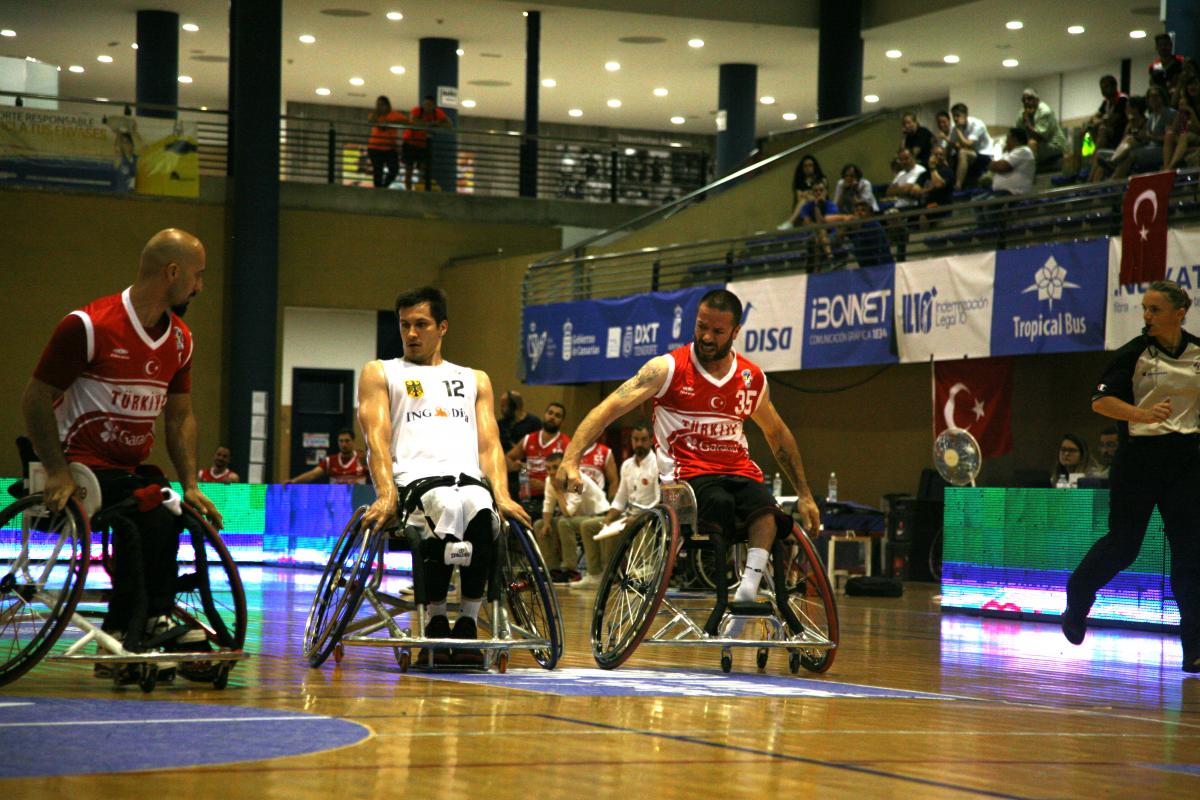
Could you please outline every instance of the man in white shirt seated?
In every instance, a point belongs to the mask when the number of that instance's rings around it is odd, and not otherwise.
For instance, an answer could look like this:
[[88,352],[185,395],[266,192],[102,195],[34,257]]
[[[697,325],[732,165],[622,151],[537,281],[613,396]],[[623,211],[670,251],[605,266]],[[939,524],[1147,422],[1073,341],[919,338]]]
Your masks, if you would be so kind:
[[956,104],[951,108],[954,124],[951,133],[952,143],[957,150],[957,164],[955,184],[955,191],[963,189],[967,180],[977,178],[986,168],[991,159],[990,152],[993,145],[986,125],[977,118],[969,116],[967,106],[961,102]]
[[1028,145],[1028,135],[1025,130],[1015,127],[1009,130],[1002,153],[988,165],[988,171],[993,173],[991,196],[1022,195],[1032,193],[1036,168],[1036,157]]
[[[605,528],[621,518],[628,518],[634,516],[644,509],[658,504],[661,496],[657,459],[652,448],[653,443],[649,426],[643,422],[634,426],[631,436],[632,456],[621,464],[619,484],[611,506],[604,519]],[[614,535],[600,540],[601,564],[606,566],[616,548],[620,538]]]
[[[604,565],[600,563],[599,545],[593,540],[604,524],[603,515],[611,508],[604,492],[594,480],[584,474],[581,479],[582,487],[580,492],[561,492],[549,479],[546,483],[543,508],[543,525],[548,534],[544,538],[546,560],[554,583],[589,587],[597,585]],[[588,565],[588,574],[586,579],[579,573],[576,543],[577,534],[583,545]],[[548,475],[554,475],[561,464],[562,453],[550,453],[546,460]],[[549,535],[556,530],[557,536]]]

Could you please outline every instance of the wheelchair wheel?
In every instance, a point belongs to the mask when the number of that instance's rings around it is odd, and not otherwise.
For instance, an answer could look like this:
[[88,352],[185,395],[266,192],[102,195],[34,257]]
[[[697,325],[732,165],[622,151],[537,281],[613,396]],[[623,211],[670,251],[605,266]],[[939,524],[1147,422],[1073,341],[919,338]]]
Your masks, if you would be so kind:
[[615,669],[630,656],[645,636],[656,615],[670,581],[679,546],[679,531],[674,509],[658,507],[644,512],[629,525],[603,576],[594,604],[591,634],[592,651],[597,664],[604,669]]
[[[206,520],[193,510],[185,507],[182,519],[185,534],[181,539],[181,569],[176,581],[176,603],[174,618],[181,623],[204,631],[207,641],[194,645],[197,650],[241,650],[244,646],[247,630],[247,610],[244,590],[236,564],[218,533]],[[226,678],[233,664],[217,662],[181,662],[178,671],[181,676],[192,681],[217,684],[218,679]],[[193,556],[190,562],[183,558],[187,551],[183,546],[190,543]]]
[[[796,525],[793,529],[793,538],[775,545],[775,558],[783,559],[786,566],[786,604],[779,609],[793,635],[807,631],[814,635],[826,638],[836,646],[839,638],[839,623],[835,599],[825,571],[807,535]],[[835,647],[824,651],[801,649],[799,655],[801,665],[810,672],[819,673],[827,671],[833,663],[836,651]],[[788,553],[788,545],[794,546],[794,552]]]
[[56,514],[29,514],[42,506],[42,496],[39,492],[19,500],[0,512],[0,686],[14,681],[34,666],[54,645],[68,625],[81,596],[89,566],[90,524],[86,513],[74,498],[64,510]]
[[930,545],[928,557],[928,566],[932,581],[940,583],[942,574],[943,544],[943,534],[940,529],[935,535]]
[[501,572],[504,593],[511,623],[529,637],[549,640],[551,647],[532,650],[532,654],[537,663],[545,669],[554,669],[563,652],[564,640],[562,617],[545,562],[530,532],[516,522],[510,522],[506,531]]
[[[715,576],[717,571],[715,551],[711,540],[703,541],[692,540],[688,543],[695,575],[701,588],[706,589],[715,589],[716,585]],[[736,586],[739,578],[735,573],[732,558],[726,561],[726,586]]]
[[366,507],[357,510],[341,534],[316,590],[306,623],[304,638],[304,654],[311,667],[318,667],[326,661],[360,607],[368,580],[374,566],[376,551],[383,540],[382,536],[364,529],[359,524]]

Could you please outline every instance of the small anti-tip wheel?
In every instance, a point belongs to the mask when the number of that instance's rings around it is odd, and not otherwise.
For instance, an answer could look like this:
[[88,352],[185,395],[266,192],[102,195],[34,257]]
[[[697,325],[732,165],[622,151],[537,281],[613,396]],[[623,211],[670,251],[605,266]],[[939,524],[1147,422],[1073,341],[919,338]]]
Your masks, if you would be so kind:
[[144,693],[149,693],[153,691],[156,685],[158,668],[153,664],[146,664],[142,666],[141,676],[138,682],[139,686]]
[[407,673],[411,665],[411,652],[407,649],[401,649],[396,652],[396,657],[399,668],[402,673]]
[[732,669],[733,658],[731,649],[722,647],[720,660],[721,668],[724,673],[730,673]]
[[801,665],[801,657],[799,651],[795,650],[791,650],[789,653],[789,662],[788,660],[789,669],[792,674],[796,674],[799,672]]
[[503,651],[498,654],[496,665],[497,673],[502,674],[506,673],[509,665],[509,654],[507,651]]
[[336,666],[341,664],[345,654],[344,645],[340,642],[334,646],[333,654]]
[[233,664],[223,664],[217,671],[212,683],[215,690],[224,690],[228,686],[229,675],[233,668]]
[[765,669],[768,662],[768,648],[758,648],[756,655],[756,663],[759,670],[761,671]]

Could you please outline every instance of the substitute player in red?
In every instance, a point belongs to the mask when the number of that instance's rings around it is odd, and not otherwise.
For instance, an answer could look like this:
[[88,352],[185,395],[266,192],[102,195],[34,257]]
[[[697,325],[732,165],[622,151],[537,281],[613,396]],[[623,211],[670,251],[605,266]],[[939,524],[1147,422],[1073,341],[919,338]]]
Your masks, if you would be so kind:
[[315,467],[287,481],[286,484],[305,483],[315,482],[327,478],[329,484],[365,484],[367,475],[366,461],[355,447],[355,433],[350,429],[342,429],[337,436],[338,450],[336,454],[322,458]]
[[198,474],[198,480],[202,482],[230,484],[240,482],[240,476],[229,467],[231,452],[229,448],[223,445],[216,447],[211,466],[200,470]]
[[687,481],[696,493],[700,526],[720,532],[730,541],[739,524],[748,526],[749,537],[746,567],[734,597],[735,602],[753,601],[768,560],[769,551],[779,529],[776,503],[759,467],[750,459],[743,426],[748,417],[761,428],[782,471],[796,488],[798,499],[796,509],[808,530],[818,530],[821,516],[809,489],[795,438],[770,401],[766,377],[759,367],[732,350],[742,316],[742,304],[735,294],[719,288],[704,295],[699,304],[693,343],[652,359],[586,416],[566,451],[556,479],[570,491],[580,488],[580,456],[607,426],[642,403],[653,398],[655,432],[660,479]]
[[[174,228],[156,233],[142,249],[136,281],[121,293],[99,299],[65,316],[52,334],[21,400],[27,432],[47,473],[44,492],[48,507],[58,511],[78,489],[67,466],[70,461],[86,465],[97,475],[105,508],[129,497],[136,490],[165,480],[144,477],[136,472],[152,451],[157,417],[164,415],[167,449],[187,501],[219,529],[223,520],[214,505],[198,488],[195,452],[197,429],[191,401],[192,336],[181,318],[189,301],[202,291],[206,250],[195,236]],[[179,525],[169,510],[161,505],[133,516],[141,542],[144,586],[147,598],[147,633],[165,624],[174,603]],[[122,639],[135,612],[138,579],[124,555],[130,531],[115,530],[113,592],[102,628]],[[141,631],[128,631],[127,646],[141,639]]]

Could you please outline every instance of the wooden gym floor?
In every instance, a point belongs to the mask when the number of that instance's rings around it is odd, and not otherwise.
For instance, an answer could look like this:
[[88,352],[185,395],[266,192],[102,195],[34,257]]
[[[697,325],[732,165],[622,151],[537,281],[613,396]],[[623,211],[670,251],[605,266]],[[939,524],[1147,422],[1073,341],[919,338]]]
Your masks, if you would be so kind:
[[[341,665],[310,670],[299,655],[299,643],[317,573],[244,568],[251,618],[250,661],[240,664],[224,692],[178,683],[145,696],[135,688],[117,691],[82,666],[44,663],[0,692],[0,699],[43,697],[234,705],[326,715],[366,724],[373,734],[356,745],[308,755],[200,767],[0,781],[3,798],[91,797],[343,798],[354,797],[516,798],[637,796],[650,798],[745,797],[955,798],[968,797],[1059,798],[1200,798],[1200,680],[1180,672],[1178,643],[1167,635],[1093,629],[1083,647],[1070,647],[1054,625],[941,615],[931,585],[909,584],[902,600],[840,597],[842,643],[830,673],[792,677],[779,653],[759,676],[750,649],[736,652],[733,676],[721,675],[716,649],[642,647],[622,669],[596,677],[588,642],[592,592],[576,588],[559,591],[568,635],[561,672],[544,673],[526,653],[515,653],[509,675],[461,680],[400,674],[390,650],[350,649]],[[56,747],[56,735],[13,727],[0,731],[4,759],[19,758],[26,748]],[[535,689],[500,685],[527,675],[558,682]],[[90,746],[105,748],[105,733],[98,728]],[[150,726],[138,735],[159,736]],[[622,693],[571,695],[574,691]]]

